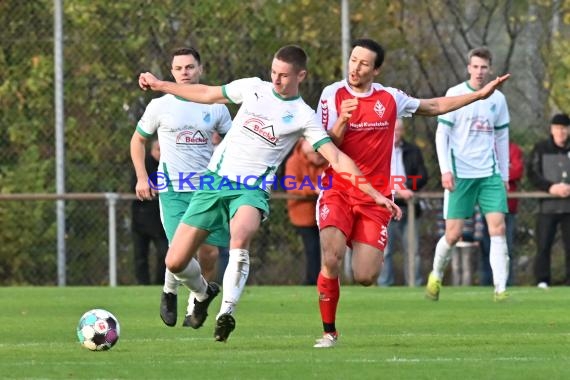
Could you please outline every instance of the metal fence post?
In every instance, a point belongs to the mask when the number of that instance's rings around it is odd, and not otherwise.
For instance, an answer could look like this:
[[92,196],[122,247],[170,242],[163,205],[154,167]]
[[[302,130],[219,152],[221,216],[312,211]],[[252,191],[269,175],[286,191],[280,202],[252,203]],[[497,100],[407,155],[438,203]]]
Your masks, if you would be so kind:
[[[65,194],[65,161],[64,126],[65,122],[64,117],[63,78],[63,11],[62,0],[54,0],[54,81],[55,87],[54,91],[55,103],[55,139],[56,161],[56,190],[57,194]],[[59,198],[56,202],[57,234],[57,266],[58,286],[66,286],[66,243],[65,239],[66,233],[65,206],[65,200]]]
[[116,205],[119,198],[119,194],[115,193],[105,193],[106,198],[108,207],[108,222],[109,228],[108,232],[109,236],[108,238],[109,250],[109,286],[113,287],[117,287],[117,234],[116,211]]
[[416,245],[415,234],[415,224],[417,223],[416,219],[415,210],[415,201],[414,197],[407,200],[407,229],[408,249],[406,253],[408,257],[408,266],[406,269],[408,272],[408,287],[415,287],[415,274],[416,270],[415,265],[415,254],[417,249]]
[[341,45],[342,64],[343,76],[347,75],[347,68],[349,53],[349,49],[351,44],[350,29],[350,0],[341,0]]

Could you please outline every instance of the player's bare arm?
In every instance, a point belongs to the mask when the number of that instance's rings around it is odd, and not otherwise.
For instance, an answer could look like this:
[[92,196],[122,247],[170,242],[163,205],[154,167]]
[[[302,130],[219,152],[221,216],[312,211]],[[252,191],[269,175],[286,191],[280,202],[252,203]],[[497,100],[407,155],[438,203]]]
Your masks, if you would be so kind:
[[318,152],[322,154],[325,159],[329,162],[334,170],[338,173],[345,173],[350,174],[348,178],[354,186],[358,187],[362,191],[372,197],[376,204],[377,204],[388,209],[396,220],[400,219],[402,215],[401,209],[391,200],[381,194],[367,181],[363,181],[364,176],[352,159],[341,151],[332,143],[326,143],[319,147]]
[[447,113],[453,111],[478,100],[487,98],[504,82],[509,79],[510,74],[501,76],[490,82],[480,89],[469,94],[456,96],[432,98],[430,99],[420,99],[420,104],[416,112],[417,115],[431,116],[435,116]]
[[130,152],[137,179],[135,190],[137,198],[142,201],[152,199],[155,195],[156,191],[150,187],[148,174],[145,165],[145,151],[146,139],[137,132],[135,131],[131,139],[130,146]]
[[358,101],[355,97],[351,99],[346,99],[341,102],[339,116],[335,122],[331,130],[328,131],[329,135],[335,144],[335,145],[339,146],[343,142],[348,120],[349,120],[352,115],[352,112],[356,109],[358,105]]
[[149,72],[139,74],[139,85],[141,89],[146,90],[150,89],[154,91],[158,91],[178,96],[197,103],[210,104],[217,103],[224,104],[229,102],[227,98],[224,97],[221,86],[210,86],[199,84],[184,84],[167,81],[158,80],[151,72]]
[[454,191],[455,187],[454,186],[454,178],[452,172],[444,172],[441,177],[442,187],[447,190],[450,191]]

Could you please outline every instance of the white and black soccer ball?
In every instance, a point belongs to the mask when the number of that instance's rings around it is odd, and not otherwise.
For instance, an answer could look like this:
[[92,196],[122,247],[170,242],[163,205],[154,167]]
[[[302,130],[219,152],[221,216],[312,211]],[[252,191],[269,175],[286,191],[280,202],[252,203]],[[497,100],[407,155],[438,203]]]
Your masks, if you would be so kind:
[[85,347],[93,351],[99,351],[108,350],[116,344],[120,335],[120,327],[118,319],[114,315],[108,311],[103,309],[92,309],[83,314],[79,321],[77,328],[77,335],[80,343]]

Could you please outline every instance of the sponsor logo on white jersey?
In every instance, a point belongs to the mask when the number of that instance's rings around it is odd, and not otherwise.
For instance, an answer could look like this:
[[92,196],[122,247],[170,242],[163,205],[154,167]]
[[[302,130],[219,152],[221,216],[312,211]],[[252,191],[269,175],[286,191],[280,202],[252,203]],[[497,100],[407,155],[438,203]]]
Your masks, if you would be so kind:
[[176,138],[176,142],[177,146],[204,145],[208,144],[208,138],[204,136],[204,134],[200,131],[193,131],[185,130],[178,134]]
[[252,134],[257,137],[273,146],[276,146],[278,139],[275,135],[273,125],[266,126],[264,122],[257,118],[250,118],[245,121],[243,127]]
[[287,124],[291,122],[293,119],[294,117],[295,116],[288,111],[282,116],[282,118],[283,122]]
[[489,133],[493,132],[493,128],[490,121],[486,118],[482,116],[476,116],[471,119],[470,133]]

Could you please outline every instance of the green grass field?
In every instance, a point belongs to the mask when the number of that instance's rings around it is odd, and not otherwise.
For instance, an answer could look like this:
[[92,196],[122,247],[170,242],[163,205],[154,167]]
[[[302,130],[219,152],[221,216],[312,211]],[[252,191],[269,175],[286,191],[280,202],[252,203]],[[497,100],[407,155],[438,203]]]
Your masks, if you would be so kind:
[[[570,379],[570,288],[555,288],[545,291],[534,288],[514,288],[508,304],[494,304],[491,288],[443,288],[440,302],[425,301],[421,288],[365,288],[357,286],[342,286],[337,325],[340,333],[339,344],[334,349],[314,349],[311,344],[322,333],[315,287],[247,287],[236,315],[237,327],[226,344],[213,340],[213,318],[219,306],[220,297],[212,304],[209,318],[200,330],[164,326],[157,313],[161,289],[157,287],[136,287],[0,288],[0,378],[93,379],[453,379]],[[82,313],[94,307],[106,308],[117,316],[121,324],[121,339],[111,351],[92,352],[81,347],[77,341],[75,327]],[[183,309],[187,291],[181,290],[179,312]]]

